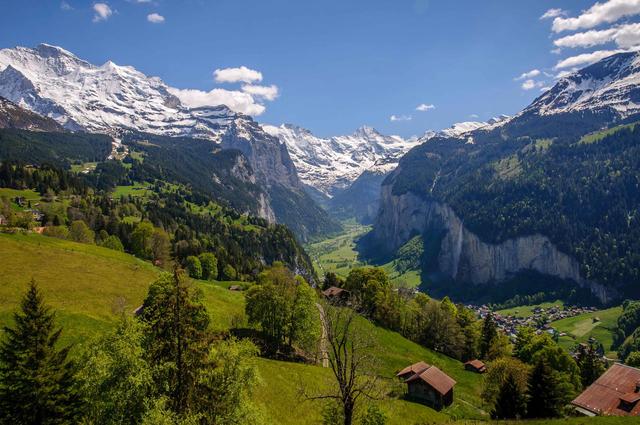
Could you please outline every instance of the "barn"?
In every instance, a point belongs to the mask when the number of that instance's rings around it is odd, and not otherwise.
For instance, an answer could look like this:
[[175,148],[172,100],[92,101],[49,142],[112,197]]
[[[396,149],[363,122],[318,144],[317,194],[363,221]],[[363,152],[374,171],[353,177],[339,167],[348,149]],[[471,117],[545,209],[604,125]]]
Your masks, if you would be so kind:
[[419,362],[409,366],[398,373],[397,377],[401,378],[407,385],[407,396],[408,398],[425,404],[437,410],[441,409],[452,404],[453,400],[453,387],[457,382],[435,366],[427,364],[423,362]]

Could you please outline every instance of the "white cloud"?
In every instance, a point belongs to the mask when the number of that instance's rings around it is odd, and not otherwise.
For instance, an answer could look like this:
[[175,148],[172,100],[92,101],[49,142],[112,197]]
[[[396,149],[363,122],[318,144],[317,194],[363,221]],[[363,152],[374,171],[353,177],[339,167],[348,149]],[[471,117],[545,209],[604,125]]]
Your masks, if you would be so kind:
[[113,12],[109,5],[105,3],[95,3],[93,6],[94,13],[93,22],[106,21],[113,13]]
[[415,108],[418,111],[425,112],[430,110],[435,109],[435,105],[422,103]]
[[567,12],[559,8],[554,8],[547,10],[540,18],[541,20],[555,18],[561,16],[565,16]]
[[410,121],[412,120],[412,116],[408,115],[391,115],[389,119],[393,122],[402,121]]
[[530,90],[538,87],[542,87],[544,86],[544,82],[538,81],[532,80],[534,79],[527,79],[521,84],[521,88],[524,90]]
[[473,119],[478,119],[479,117],[479,115],[477,114],[470,114],[469,117]]
[[147,20],[152,23],[164,23],[165,21],[165,17],[157,13],[152,13],[148,15],[147,16]]
[[559,79],[566,77],[578,71],[578,69],[579,68],[575,67],[568,70],[564,70],[555,75],[554,78]]
[[563,37],[554,41],[554,44],[559,47],[567,47],[571,48],[580,47],[590,47],[605,44],[611,42],[615,42],[618,47],[625,48],[629,48],[640,44],[640,23],[627,24],[603,30],[592,30]]
[[73,7],[66,1],[62,1],[60,5],[60,8],[65,11],[73,10]]
[[262,81],[262,73],[258,71],[250,69],[244,66],[237,68],[216,69],[214,72],[215,81],[219,83],[235,83],[239,82],[250,83]]
[[566,58],[560,61],[556,64],[554,68],[557,69],[580,67],[592,64],[614,54],[624,52],[624,50],[601,50],[582,54]]
[[275,100],[278,96],[278,87],[274,85],[266,86],[246,84],[242,86],[242,91],[251,95],[262,98],[266,100],[271,101]]
[[208,92],[194,89],[183,89],[169,88],[169,92],[178,97],[183,104],[190,108],[209,106],[225,105],[234,111],[254,116],[258,116],[264,112],[266,108],[264,105],[257,103],[252,95],[242,92],[216,88]]
[[604,23],[612,23],[624,17],[635,15],[640,13],[640,0],[609,0],[602,3],[597,2],[590,8],[577,17],[571,18],[556,17],[553,21],[552,30],[557,33],[564,31],[571,31],[583,29],[593,28]]
[[519,76],[513,79],[517,81],[520,80],[530,79],[539,76],[541,73],[541,71],[537,69],[533,69],[533,70],[526,72],[523,73]]

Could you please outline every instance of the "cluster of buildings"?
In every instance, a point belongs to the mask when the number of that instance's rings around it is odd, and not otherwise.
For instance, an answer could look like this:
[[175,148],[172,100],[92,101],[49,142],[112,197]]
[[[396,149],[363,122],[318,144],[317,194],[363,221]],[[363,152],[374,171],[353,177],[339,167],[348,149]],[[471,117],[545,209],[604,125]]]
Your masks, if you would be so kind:
[[[549,323],[566,318],[597,311],[596,307],[583,307],[569,306],[565,307],[559,306],[553,306],[548,308],[537,307],[533,309],[533,314],[526,317],[518,315],[504,315],[494,312],[492,314],[497,327],[510,337],[515,337],[519,327],[527,326],[536,329],[538,333],[547,332],[553,334],[557,332]],[[488,306],[484,305],[480,306],[469,305],[466,307],[474,310],[479,317],[483,319],[492,311]],[[561,332],[558,336],[564,336]],[[594,320],[599,320],[595,317]]]

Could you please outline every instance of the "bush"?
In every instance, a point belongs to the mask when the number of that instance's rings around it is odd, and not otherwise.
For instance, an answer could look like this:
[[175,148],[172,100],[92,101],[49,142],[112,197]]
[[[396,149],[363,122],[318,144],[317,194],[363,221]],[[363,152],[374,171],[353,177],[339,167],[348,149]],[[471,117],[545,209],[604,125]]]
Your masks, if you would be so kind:
[[65,226],[49,226],[44,228],[43,235],[51,237],[55,237],[61,239],[69,239],[69,229]]
[[88,227],[84,221],[80,220],[76,220],[71,224],[69,232],[69,238],[73,241],[83,243],[94,243],[94,232]]
[[105,238],[101,244],[103,247],[122,252],[124,252],[124,247],[122,243],[118,237],[114,235],[112,235]]
[[191,278],[197,279],[201,279],[203,275],[203,271],[202,267],[201,262],[198,257],[194,256],[189,256],[186,260],[186,268],[188,273]]
[[198,257],[202,267],[202,278],[206,280],[214,280],[217,278],[218,274],[217,258],[211,253],[203,253]]

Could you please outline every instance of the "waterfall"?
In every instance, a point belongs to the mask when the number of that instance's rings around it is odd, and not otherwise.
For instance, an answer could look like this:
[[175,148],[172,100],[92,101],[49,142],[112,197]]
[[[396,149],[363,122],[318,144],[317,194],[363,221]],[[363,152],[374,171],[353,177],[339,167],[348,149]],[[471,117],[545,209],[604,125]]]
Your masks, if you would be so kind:
[[454,279],[457,277],[460,259],[462,248],[464,227],[463,222],[460,222],[459,230],[458,233],[457,238],[455,242],[455,247],[453,261],[453,272],[452,276]]

